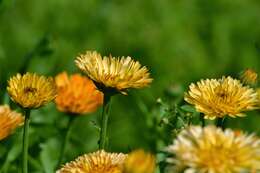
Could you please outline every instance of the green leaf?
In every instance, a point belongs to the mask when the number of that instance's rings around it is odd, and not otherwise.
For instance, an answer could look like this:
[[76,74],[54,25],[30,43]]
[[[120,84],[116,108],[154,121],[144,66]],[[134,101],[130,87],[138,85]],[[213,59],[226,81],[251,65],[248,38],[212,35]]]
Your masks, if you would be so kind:
[[193,106],[189,105],[185,105],[181,106],[181,108],[182,110],[187,112],[196,113],[197,112],[195,108]]
[[57,163],[56,162],[58,159],[59,153],[58,146],[60,145],[58,140],[54,138],[50,138],[46,143],[40,145],[42,150],[40,154],[40,159],[44,169],[45,173],[51,173],[55,172],[55,167]]
[[8,172],[9,167],[11,163],[17,159],[21,153],[22,149],[22,139],[20,135],[21,134],[16,134],[18,135],[14,135],[13,138],[14,139],[13,142],[14,143],[10,148],[5,160],[2,166],[1,172],[2,171],[4,173]]

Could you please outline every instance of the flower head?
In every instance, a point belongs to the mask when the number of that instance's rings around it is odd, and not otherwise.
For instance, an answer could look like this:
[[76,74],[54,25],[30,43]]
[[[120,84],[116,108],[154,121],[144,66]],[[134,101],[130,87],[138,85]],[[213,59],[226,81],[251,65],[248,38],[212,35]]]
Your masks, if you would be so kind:
[[155,169],[155,158],[152,154],[144,152],[143,150],[137,150],[132,152],[131,152],[128,156],[126,160],[124,165],[124,169],[123,173],[154,173]]
[[126,57],[116,58],[111,56],[107,57],[102,57],[99,53],[87,51],[86,53],[81,55],[77,58],[75,62],[79,69],[80,69],[90,77],[97,85],[99,89],[104,90],[108,90],[116,92],[120,92],[126,95],[126,90],[132,88],[142,88],[150,84],[152,80],[148,71],[147,67],[142,67],[140,63],[131,59],[131,57]]
[[8,105],[1,105],[0,108],[0,140],[4,139],[5,138],[11,134],[13,130],[17,128],[19,126],[23,124],[24,120],[23,116],[21,114],[11,110]]
[[174,165],[169,170],[172,172],[184,171],[198,173],[235,173],[248,172],[258,170],[260,170],[260,139],[253,135],[247,135],[241,132],[239,133],[234,132],[230,129],[227,129],[223,132],[222,129],[211,126],[203,128],[199,126],[192,126],[187,129],[181,132],[177,137],[173,145],[169,146],[167,150],[176,156],[167,160]]
[[24,108],[38,108],[53,100],[56,96],[56,86],[54,81],[51,77],[47,78],[43,76],[40,76],[34,73],[27,73],[23,75],[19,74],[18,74],[10,79],[8,82],[8,85],[7,90],[12,100]]
[[244,71],[242,73],[240,77],[243,83],[248,84],[249,84],[253,85],[257,83],[258,78],[258,74],[252,69],[249,68]]
[[58,94],[55,100],[57,107],[60,111],[70,113],[77,114],[81,114],[94,112],[97,108],[98,106],[102,105],[103,101],[103,93],[97,90],[95,84],[89,79],[79,74],[74,74],[70,76],[68,76],[66,72],[64,72],[56,76],[55,80],[57,87]]
[[240,116],[244,116],[243,112],[245,111],[252,110],[257,108],[258,98],[256,91],[253,89],[242,85],[239,80],[234,79],[230,77],[224,77],[221,79],[212,79],[202,80],[196,84],[192,83],[189,87],[190,90],[185,95],[185,99],[188,103],[193,104],[198,111],[204,113],[204,117],[207,119],[214,119],[217,117],[223,117],[226,115],[233,117]]
[[259,108],[260,106],[260,88],[257,88],[256,90],[258,94],[258,98],[259,102],[258,101]]
[[58,169],[57,173],[122,173],[122,166],[125,160],[126,157],[127,156],[121,153],[108,153],[102,150],[96,152],[78,157],[76,160],[66,164],[59,170]]

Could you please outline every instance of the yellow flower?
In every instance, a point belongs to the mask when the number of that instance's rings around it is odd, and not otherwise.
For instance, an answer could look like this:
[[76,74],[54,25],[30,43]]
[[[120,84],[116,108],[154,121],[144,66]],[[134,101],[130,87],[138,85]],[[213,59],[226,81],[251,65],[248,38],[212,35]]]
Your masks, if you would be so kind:
[[223,132],[221,128],[217,128],[213,126],[210,126],[203,128],[199,126],[192,126],[187,129],[181,132],[178,136],[173,145],[170,145],[167,150],[171,153],[175,155],[175,157],[169,158],[168,161],[174,165],[168,169],[172,172],[185,171],[195,173],[234,173],[249,172],[257,170],[260,171],[260,142],[259,138],[253,135],[247,135],[241,132],[239,133],[234,132],[230,129],[227,129]]
[[258,88],[256,89],[258,96],[258,97],[259,103],[258,101],[259,108],[260,106],[260,88]]
[[23,124],[24,120],[23,116],[21,114],[11,110],[8,105],[3,105],[1,106],[0,107],[0,140],[4,139],[5,138],[11,134],[13,130],[17,128],[19,126]]
[[128,155],[128,156],[126,160],[124,165],[124,169],[123,173],[154,173],[155,169],[155,157],[151,154],[147,153],[142,150],[137,150],[132,152]]
[[51,77],[49,78],[43,77],[33,73],[27,73],[23,75],[19,74],[18,74],[10,79],[8,82],[8,85],[7,90],[12,100],[22,107],[25,108],[31,108],[29,109],[36,108],[42,106],[51,101],[56,97],[56,86],[54,81]]
[[146,86],[150,84],[152,80],[148,71],[147,67],[142,67],[140,63],[131,59],[131,57],[124,57],[118,58],[110,56],[108,57],[104,56],[103,59],[100,53],[87,51],[86,53],[81,55],[77,58],[75,62],[79,69],[80,69],[90,77],[97,85],[99,89],[104,90],[110,90],[123,93],[121,94],[126,94],[126,90],[132,88],[141,88]]
[[86,77],[82,76],[79,74],[74,74],[70,76],[68,76],[66,72],[64,72],[56,76],[55,81],[57,86],[58,94],[55,100],[57,107],[60,111],[70,113],[77,114],[81,114],[94,112],[97,108],[98,106],[102,105],[103,101],[103,93],[102,93],[96,89],[96,87],[92,81]]
[[125,154],[119,153],[108,153],[103,150],[101,150],[96,152],[84,155],[77,158],[76,160],[66,164],[59,170],[58,169],[57,173],[122,173],[122,166],[125,160],[126,156]]
[[240,77],[243,83],[248,84],[249,84],[253,85],[257,83],[258,78],[258,74],[252,69],[249,68],[244,71],[242,73]]
[[258,97],[256,91],[253,89],[242,85],[239,80],[234,79],[230,77],[224,77],[221,79],[212,79],[202,80],[196,84],[192,83],[189,87],[189,92],[185,94],[185,100],[189,103],[194,105],[198,112],[203,112],[206,119],[214,119],[217,117],[224,117],[226,114],[232,117],[241,116],[246,116],[242,113],[245,111],[252,110],[258,108],[257,104],[258,102]]

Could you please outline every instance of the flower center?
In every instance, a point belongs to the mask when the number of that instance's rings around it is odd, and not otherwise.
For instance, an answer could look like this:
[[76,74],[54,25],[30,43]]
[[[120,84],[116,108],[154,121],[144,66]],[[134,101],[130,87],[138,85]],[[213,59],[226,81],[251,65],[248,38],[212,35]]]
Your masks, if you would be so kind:
[[227,94],[223,92],[221,93],[217,93],[217,95],[223,99],[228,96],[227,95]]
[[27,94],[33,94],[38,90],[36,88],[28,87],[27,86],[24,90],[24,93]]
[[227,148],[224,148],[224,146],[212,146],[212,148],[205,149],[203,152],[203,150],[200,152],[201,158],[200,162],[201,166],[207,169],[216,170],[217,172],[217,170],[221,172],[220,170],[224,169],[228,170],[232,170],[236,159],[236,155],[232,153],[234,151]]
[[224,101],[228,98],[229,94],[228,92],[227,94],[227,90],[224,88],[220,86],[218,86],[215,90],[216,95],[218,98],[219,99],[222,101]]

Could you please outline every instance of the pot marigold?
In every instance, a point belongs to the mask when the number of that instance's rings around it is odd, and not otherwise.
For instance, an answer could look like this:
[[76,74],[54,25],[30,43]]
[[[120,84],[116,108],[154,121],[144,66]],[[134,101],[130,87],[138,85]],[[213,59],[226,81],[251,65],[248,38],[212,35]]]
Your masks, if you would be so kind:
[[59,170],[58,169],[57,173],[122,173],[122,166],[125,160],[126,156],[125,154],[119,153],[108,153],[103,150],[101,150],[96,152],[84,155],[77,158],[76,160],[66,164]]
[[8,105],[1,105],[0,108],[0,140],[2,140],[11,134],[17,127],[22,125],[24,121],[24,119],[22,115],[21,114],[11,110]]
[[242,73],[240,77],[243,83],[248,84],[249,84],[253,85],[257,83],[258,78],[258,74],[252,69],[249,68],[244,71]]
[[30,109],[34,108],[38,108],[44,105],[53,100],[56,96],[56,86],[54,81],[52,77],[47,78],[43,76],[40,76],[34,73],[27,73],[23,75],[19,74],[18,74],[10,79],[8,82],[8,85],[7,90],[12,100],[19,105],[24,108],[28,108]]
[[123,173],[154,173],[155,171],[156,162],[155,164],[155,158],[152,154],[144,152],[143,150],[137,150],[132,152],[128,155],[128,156],[125,162],[124,166]]
[[69,113],[76,114],[81,114],[94,112],[97,108],[98,106],[102,105],[103,101],[103,93],[97,90],[95,84],[89,79],[79,74],[74,74],[70,76],[68,76],[66,72],[64,72],[56,76],[55,80],[57,87],[58,94],[55,100],[58,110]]
[[243,86],[239,80],[234,79],[230,77],[224,77],[221,79],[210,79],[202,80],[194,84],[192,83],[189,87],[190,90],[185,95],[185,100],[189,103],[194,105],[198,112],[202,112],[204,114],[204,118],[209,119],[214,119],[217,117],[224,117],[226,114],[232,117],[241,116],[246,116],[242,113],[245,111],[252,110],[258,108],[257,104],[258,102],[258,96],[257,92],[253,89],[247,86]]
[[247,135],[242,132],[238,133],[235,132],[230,129],[223,130],[214,126],[210,126],[203,128],[199,126],[192,126],[187,129],[181,132],[177,137],[173,145],[169,146],[167,150],[176,156],[168,159],[168,160],[173,166],[169,168],[169,172],[179,172],[205,173],[231,173],[252,172],[260,170],[260,142],[259,138],[253,135]]
[[258,98],[259,102],[258,101],[259,108],[260,106],[260,88],[257,88],[256,90],[258,94]]
[[142,88],[148,85],[152,82],[148,69],[144,66],[142,67],[140,63],[131,59],[131,57],[124,57],[118,58],[110,56],[106,57],[107,56],[102,57],[99,53],[95,52],[88,51],[84,54],[83,54],[76,58],[75,62],[79,69],[80,69],[85,73],[96,83],[98,88],[102,90],[107,90],[118,91],[122,93],[122,94],[126,94],[126,90],[132,88]]

